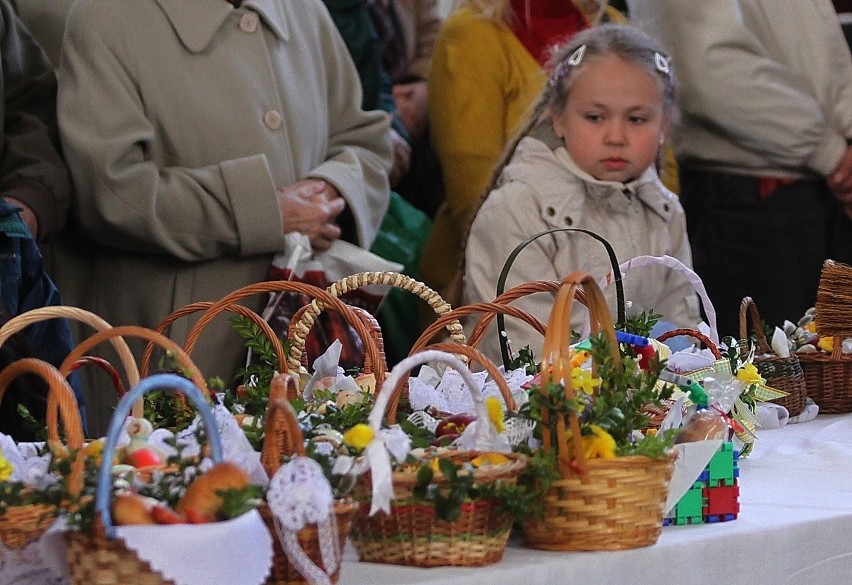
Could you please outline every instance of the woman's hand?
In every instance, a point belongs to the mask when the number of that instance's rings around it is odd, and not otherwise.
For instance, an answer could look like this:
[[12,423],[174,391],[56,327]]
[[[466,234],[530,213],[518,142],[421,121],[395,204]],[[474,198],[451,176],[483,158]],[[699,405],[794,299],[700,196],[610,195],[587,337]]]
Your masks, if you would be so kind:
[[332,242],[340,237],[341,233],[340,227],[335,223],[337,217],[345,208],[345,201],[331,184],[321,179],[305,179],[288,186],[279,188],[277,193],[278,203],[281,213],[284,233],[299,232],[308,236],[314,250],[326,250],[331,246]]

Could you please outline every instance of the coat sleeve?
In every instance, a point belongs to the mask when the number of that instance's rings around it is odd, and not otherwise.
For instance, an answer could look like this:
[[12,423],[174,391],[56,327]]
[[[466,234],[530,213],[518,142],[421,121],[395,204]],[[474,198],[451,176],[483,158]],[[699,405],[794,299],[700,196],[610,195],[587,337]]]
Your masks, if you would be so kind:
[[0,5],[0,52],[2,56],[3,124],[1,135],[3,156],[0,165],[0,194],[18,199],[34,212],[38,221],[40,239],[44,239],[56,232],[61,226],[70,203],[70,180],[60,153],[56,116],[56,76],[43,51],[22,25],[9,6],[4,0]]
[[507,134],[504,104],[510,66],[500,53],[501,49],[488,21],[459,21],[463,26],[457,26],[451,18],[445,23],[436,45],[429,80],[429,111],[432,140],[440,161],[445,185],[445,196],[453,231],[463,234],[487,183],[493,166],[502,152]]
[[357,71],[349,55],[345,44],[327,13],[323,13],[321,27],[325,59],[329,120],[329,138],[325,161],[309,172],[308,176],[325,179],[335,186],[347,202],[347,206],[353,215],[359,244],[368,248],[374,239],[389,204],[390,190],[388,174],[393,160],[389,131],[390,115],[381,111],[364,112],[361,108],[362,94]]
[[151,123],[141,92],[135,54],[123,18],[109,14],[108,3],[76,2],[69,14],[59,73],[59,121],[64,150],[76,187],[75,212],[88,237],[108,246],[136,252],[165,254],[188,262],[229,256],[238,257],[281,250],[284,238],[273,182],[265,155],[256,154],[192,168],[155,160],[154,153],[163,150],[160,143],[168,133]]
[[[740,143],[783,167],[810,168],[826,176],[833,171],[846,149],[846,138],[832,126],[830,113],[824,111],[816,100],[806,71],[797,71],[771,58],[766,42],[808,43],[809,53],[815,64],[828,60],[825,27],[830,23],[823,13],[830,8],[827,2],[803,2],[797,39],[759,39],[744,22],[747,16],[737,0],[710,0],[699,2],[688,0],[666,0],[659,14],[666,14],[663,33],[670,38],[677,71],[682,83],[682,107],[685,114],[736,139]],[[773,5],[763,18],[792,18]]]
[[414,10],[415,32],[414,52],[407,72],[408,76],[427,79],[431,65],[435,44],[441,24],[438,2],[437,0],[411,0],[412,10]]

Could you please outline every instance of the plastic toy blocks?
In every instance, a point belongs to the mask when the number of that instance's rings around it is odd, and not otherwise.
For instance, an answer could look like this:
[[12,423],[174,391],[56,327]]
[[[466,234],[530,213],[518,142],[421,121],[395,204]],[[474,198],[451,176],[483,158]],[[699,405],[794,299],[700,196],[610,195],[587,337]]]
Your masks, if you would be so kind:
[[690,489],[682,497],[664,520],[663,525],[679,525],[724,522],[736,519],[739,513],[739,486],[738,482],[739,472],[738,463],[739,453],[734,449],[731,442],[723,443]]

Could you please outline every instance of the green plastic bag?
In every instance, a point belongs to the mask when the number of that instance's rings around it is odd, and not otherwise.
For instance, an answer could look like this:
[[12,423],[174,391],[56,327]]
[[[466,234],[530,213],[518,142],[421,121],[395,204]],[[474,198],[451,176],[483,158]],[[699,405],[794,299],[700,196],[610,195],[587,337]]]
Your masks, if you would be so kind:
[[[433,223],[427,215],[409,203],[395,192],[391,192],[390,204],[370,251],[386,259],[404,265],[403,273],[415,279],[419,279],[418,264],[421,252]],[[416,296],[405,290],[394,288],[387,294],[380,307],[376,316],[382,328],[386,359],[390,367],[406,356],[421,333],[422,327],[418,314],[418,303],[424,302]]]

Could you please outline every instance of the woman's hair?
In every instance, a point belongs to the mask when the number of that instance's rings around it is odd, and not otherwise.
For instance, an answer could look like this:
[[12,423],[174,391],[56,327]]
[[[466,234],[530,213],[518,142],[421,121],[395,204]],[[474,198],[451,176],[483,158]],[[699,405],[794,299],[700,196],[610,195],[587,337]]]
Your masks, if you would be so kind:
[[489,181],[474,212],[470,218],[463,242],[460,274],[464,276],[464,255],[471,227],[480,206],[496,186],[503,170],[513,156],[519,143],[523,138],[541,130],[552,129],[551,115],[564,110],[574,81],[581,70],[604,56],[615,55],[628,62],[641,66],[661,84],[664,112],[673,116],[676,109],[676,80],[668,57],[658,43],[642,31],[628,26],[607,23],[581,31],[565,43],[554,47],[547,65],[550,76],[543,90],[526,115],[525,121],[504,150],[493,170]]

